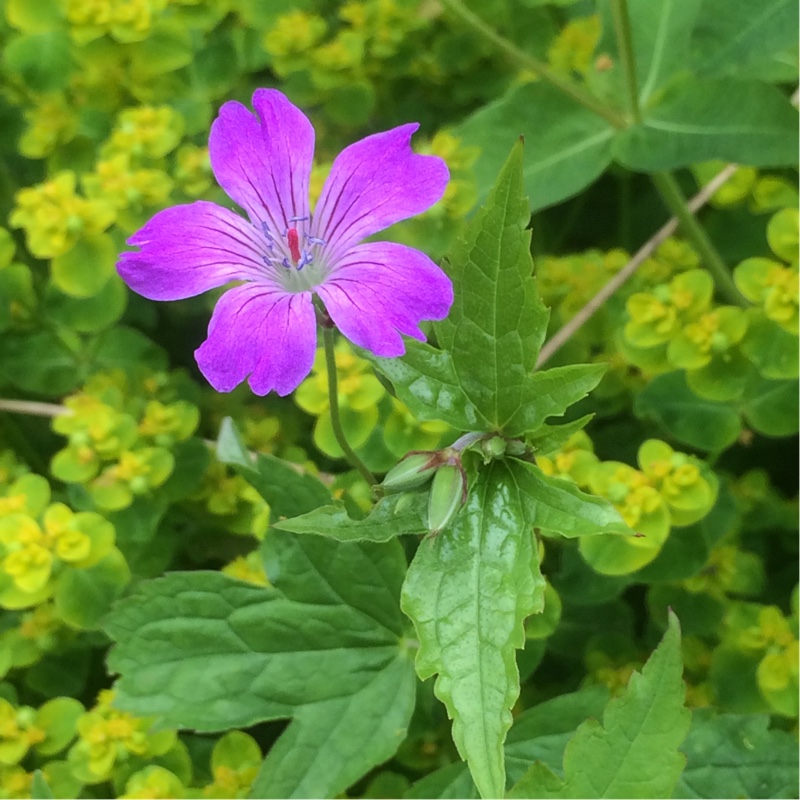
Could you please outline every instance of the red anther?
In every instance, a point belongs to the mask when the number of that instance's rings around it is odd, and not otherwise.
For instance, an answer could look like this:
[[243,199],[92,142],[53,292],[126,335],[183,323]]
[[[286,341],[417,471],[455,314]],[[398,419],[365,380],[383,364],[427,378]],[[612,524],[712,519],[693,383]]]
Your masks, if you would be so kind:
[[300,261],[301,255],[299,245],[299,237],[297,229],[292,227],[287,229],[287,239],[291,257],[293,262],[296,264]]

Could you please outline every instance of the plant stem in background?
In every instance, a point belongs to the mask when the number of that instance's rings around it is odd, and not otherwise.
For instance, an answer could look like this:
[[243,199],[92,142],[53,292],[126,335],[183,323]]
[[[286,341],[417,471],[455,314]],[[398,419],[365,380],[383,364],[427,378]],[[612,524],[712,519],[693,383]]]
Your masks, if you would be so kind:
[[691,243],[700,256],[704,265],[709,271],[714,279],[717,289],[726,300],[736,305],[747,306],[746,302],[737,289],[730,272],[705,231],[692,213],[676,180],[671,172],[653,172],[652,179],[666,206],[678,219],[681,231]]
[[[542,347],[537,363],[538,369],[560,349],[635,272],[642,263],[655,251],[657,247],[678,229],[678,219],[674,216],[646,242],[623,268],[553,336]],[[690,214],[701,208],[718,189],[734,175],[737,165],[730,164],[719,173],[691,199],[687,205]]]
[[351,465],[358,471],[368,484],[371,487],[377,484],[377,480],[349,445],[342,428],[338,401],[337,371],[335,358],[334,343],[335,332],[333,328],[328,326],[322,326],[328,380],[329,400],[331,418],[333,431],[337,442]]
[[73,413],[67,406],[43,402],[0,398],[0,412],[6,412],[17,413],[36,416],[51,417],[65,415]]
[[522,66],[534,73],[577,103],[605,119],[616,128],[622,129],[627,126],[626,120],[614,110],[608,107],[578,84],[551,71],[547,65],[519,48],[512,42],[501,35],[470,10],[459,0],[442,0],[442,4],[462,20]]
[[619,53],[628,93],[629,110],[634,123],[639,123],[641,119],[634,57],[632,43],[632,36],[627,4],[627,0],[612,0],[611,8]]

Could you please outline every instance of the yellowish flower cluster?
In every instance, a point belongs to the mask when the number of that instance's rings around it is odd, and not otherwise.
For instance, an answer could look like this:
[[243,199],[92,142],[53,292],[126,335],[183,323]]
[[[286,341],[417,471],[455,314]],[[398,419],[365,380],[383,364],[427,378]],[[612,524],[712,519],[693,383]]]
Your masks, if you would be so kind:
[[12,227],[23,228],[26,234],[28,249],[38,258],[51,258],[65,254],[85,235],[103,233],[113,222],[115,214],[112,206],[104,200],[88,199],[76,193],[76,174],[66,169],[41,185],[20,189],[16,197],[16,206],[8,219]]

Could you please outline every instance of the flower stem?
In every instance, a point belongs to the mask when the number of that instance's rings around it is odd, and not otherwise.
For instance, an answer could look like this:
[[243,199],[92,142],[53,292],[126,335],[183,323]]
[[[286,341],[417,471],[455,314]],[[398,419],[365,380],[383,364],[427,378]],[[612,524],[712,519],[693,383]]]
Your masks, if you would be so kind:
[[616,128],[625,128],[627,124],[624,118],[574,81],[565,78],[550,70],[547,65],[519,48],[512,42],[501,35],[465,6],[461,0],[442,0],[442,4],[468,25],[521,65],[540,77],[577,103],[603,118]]
[[635,66],[635,60],[633,52],[631,27],[628,11],[627,0],[612,0],[611,8],[619,53],[628,93],[629,110],[635,124],[641,121]]
[[337,372],[335,357],[334,344],[335,331],[332,327],[322,326],[328,380],[329,402],[332,426],[336,440],[349,462],[363,477],[370,487],[376,486],[377,481],[370,471],[356,454],[348,443],[342,427],[338,399]]
[[709,270],[720,293],[727,301],[740,306],[747,306],[746,302],[738,290],[726,265],[703,228],[692,213],[674,175],[670,171],[652,173],[652,179],[666,206],[678,219],[681,231],[689,240],[700,256],[705,267]]

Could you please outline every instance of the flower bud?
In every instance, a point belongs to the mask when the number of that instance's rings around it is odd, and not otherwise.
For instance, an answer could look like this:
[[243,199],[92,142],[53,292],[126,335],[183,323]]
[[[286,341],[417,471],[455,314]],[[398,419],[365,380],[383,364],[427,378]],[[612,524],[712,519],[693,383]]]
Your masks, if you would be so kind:
[[433,477],[437,462],[435,453],[425,452],[408,454],[385,475],[382,486],[386,494],[409,490],[417,488],[425,484]]
[[428,529],[431,536],[435,536],[453,520],[460,508],[465,502],[467,493],[466,478],[460,465],[450,464],[444,464],[437,470],[433,480],[429,496],[428,513]]
[[488,439],[484,439],[481,443],[481,449],[483,453],[484,463],[488,463],[492,460],[502,457],[505,453],[507,444],[505,439],[500,436],[494,436]]

